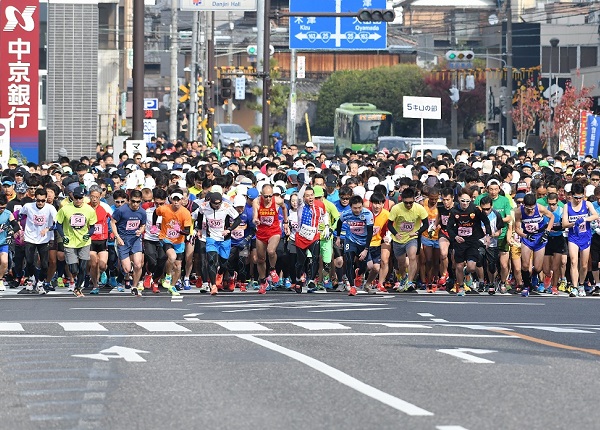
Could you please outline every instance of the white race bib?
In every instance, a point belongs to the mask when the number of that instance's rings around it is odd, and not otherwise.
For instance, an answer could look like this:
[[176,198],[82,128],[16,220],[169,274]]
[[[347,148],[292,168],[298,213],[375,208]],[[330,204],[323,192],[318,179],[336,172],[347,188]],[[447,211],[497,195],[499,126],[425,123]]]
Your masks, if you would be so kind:
[[303,237],[309,240],[315,239],[314,238],[317,232],[317,227],[308,226],[303,224],[300,228],[299,232],[298,233]]

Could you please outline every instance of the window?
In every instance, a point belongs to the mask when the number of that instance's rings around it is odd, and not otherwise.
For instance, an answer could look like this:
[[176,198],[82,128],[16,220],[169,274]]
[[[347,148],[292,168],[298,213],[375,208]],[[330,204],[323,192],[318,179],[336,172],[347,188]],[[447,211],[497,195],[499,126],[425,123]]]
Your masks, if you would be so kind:
[[581,50],[580,55],[580,68],[589,67],[594,67],[598,65],[598,50],[596,46],[583,46],[579,49]]

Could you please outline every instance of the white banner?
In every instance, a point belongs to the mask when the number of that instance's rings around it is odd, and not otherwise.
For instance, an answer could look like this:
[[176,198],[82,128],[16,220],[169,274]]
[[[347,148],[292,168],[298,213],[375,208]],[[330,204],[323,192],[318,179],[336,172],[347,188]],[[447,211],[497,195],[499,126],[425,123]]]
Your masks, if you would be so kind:
[[242,77],[236,77],[235,80],[235,99],[238,100],[245,100],[246,86],[246,80],[245,76],[240,76]]
[[300,79],[304,79],[305,77],[305,69],[306,57],[304,56],[298,56],[297,59],[297,78]]
[[8,161],[10,157],[10,119],[0,119],[0,164],[3,170],[8,168]]
[[180,0],[180,10],[185,11],[257,11],[257,0],[226,0],[222,1],[208,0]]
[[133,158],[136,153],[141,154],[142,158],[146,158],[147,148],[145,140],[127,140],[125,143],[125,150],[130,158]]
[[435,97],[423,97],[403,96],[403,117],[406,118],[441,119],[441,98]]
[[157,120],[155,119],[144,119],[143,122],[143,129],[144,139],[146,143],[150,143],[152,137],[157,137]]

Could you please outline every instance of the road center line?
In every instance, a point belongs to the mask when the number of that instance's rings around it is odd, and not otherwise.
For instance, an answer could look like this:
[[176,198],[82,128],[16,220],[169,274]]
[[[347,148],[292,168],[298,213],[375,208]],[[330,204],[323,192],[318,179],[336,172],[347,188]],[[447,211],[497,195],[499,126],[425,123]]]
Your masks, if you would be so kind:
[[268,341],[251,335],[238,335],[239,338],[249,341],[298,361],[355,390],[395,409],[405,413],[411,416],[433,416],[434,414],[417,406],[400,399],[362,382],[351,376],[320,361],[301,353],[291,350]]
[[512,331],[494,330],[489,330],[498,333],[516,337],[535,343],[551,347],[573,351],[588,353],[594,355],[600,356],[600,351],[595,349],[590,349],[582,348],[550,341]]

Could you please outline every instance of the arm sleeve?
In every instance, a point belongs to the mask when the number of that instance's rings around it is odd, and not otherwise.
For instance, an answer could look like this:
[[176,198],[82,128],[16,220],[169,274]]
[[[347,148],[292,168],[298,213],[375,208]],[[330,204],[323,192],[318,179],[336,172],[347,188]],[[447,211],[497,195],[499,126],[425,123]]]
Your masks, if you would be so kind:
[[56,231],[61,235],[59,236],[64,237],[64,233],[63,226],[61,223],[57,223],[56,226]]
[[337,224],[335,228],[338,238],[341,234],[342,228],[343,223],[342,218],[341,216],[338,220]]
[[12,228],[15,233],[21,230],[21,227],[19,223],[16,219],[12,219],[14,220],[10,221],[10,224]]
[[447,230],[451,241],[454,242],[456,238],[456,225],[454,217],[452,216],[452,212],[451,210],[447,226]]
[[388,220],[387,227],[388,230],[395,236],[397,233],[397,231],[394,227],[393,222],[392,220]]
[[90,226],[87,233],[90,237],[91,236],[94,234],[95,229],[95,225],[93,224],[94,225],[90,225]]
[[422,224],[420,229],[419,229],[417,233],[419,238],[424,232],[425,232],[428,230],[429,224],[429,220],[427,217],[422,220]]
[[239,216],[234,219],[229,228],[229,230],[233,230],[237,228],[240,224],[241,223],[241,219]]
[[373,224],[371,224],[366,226],[367,232],[366,240],[366,244],[367,248],[368,248],[371,242],[373,235]]

